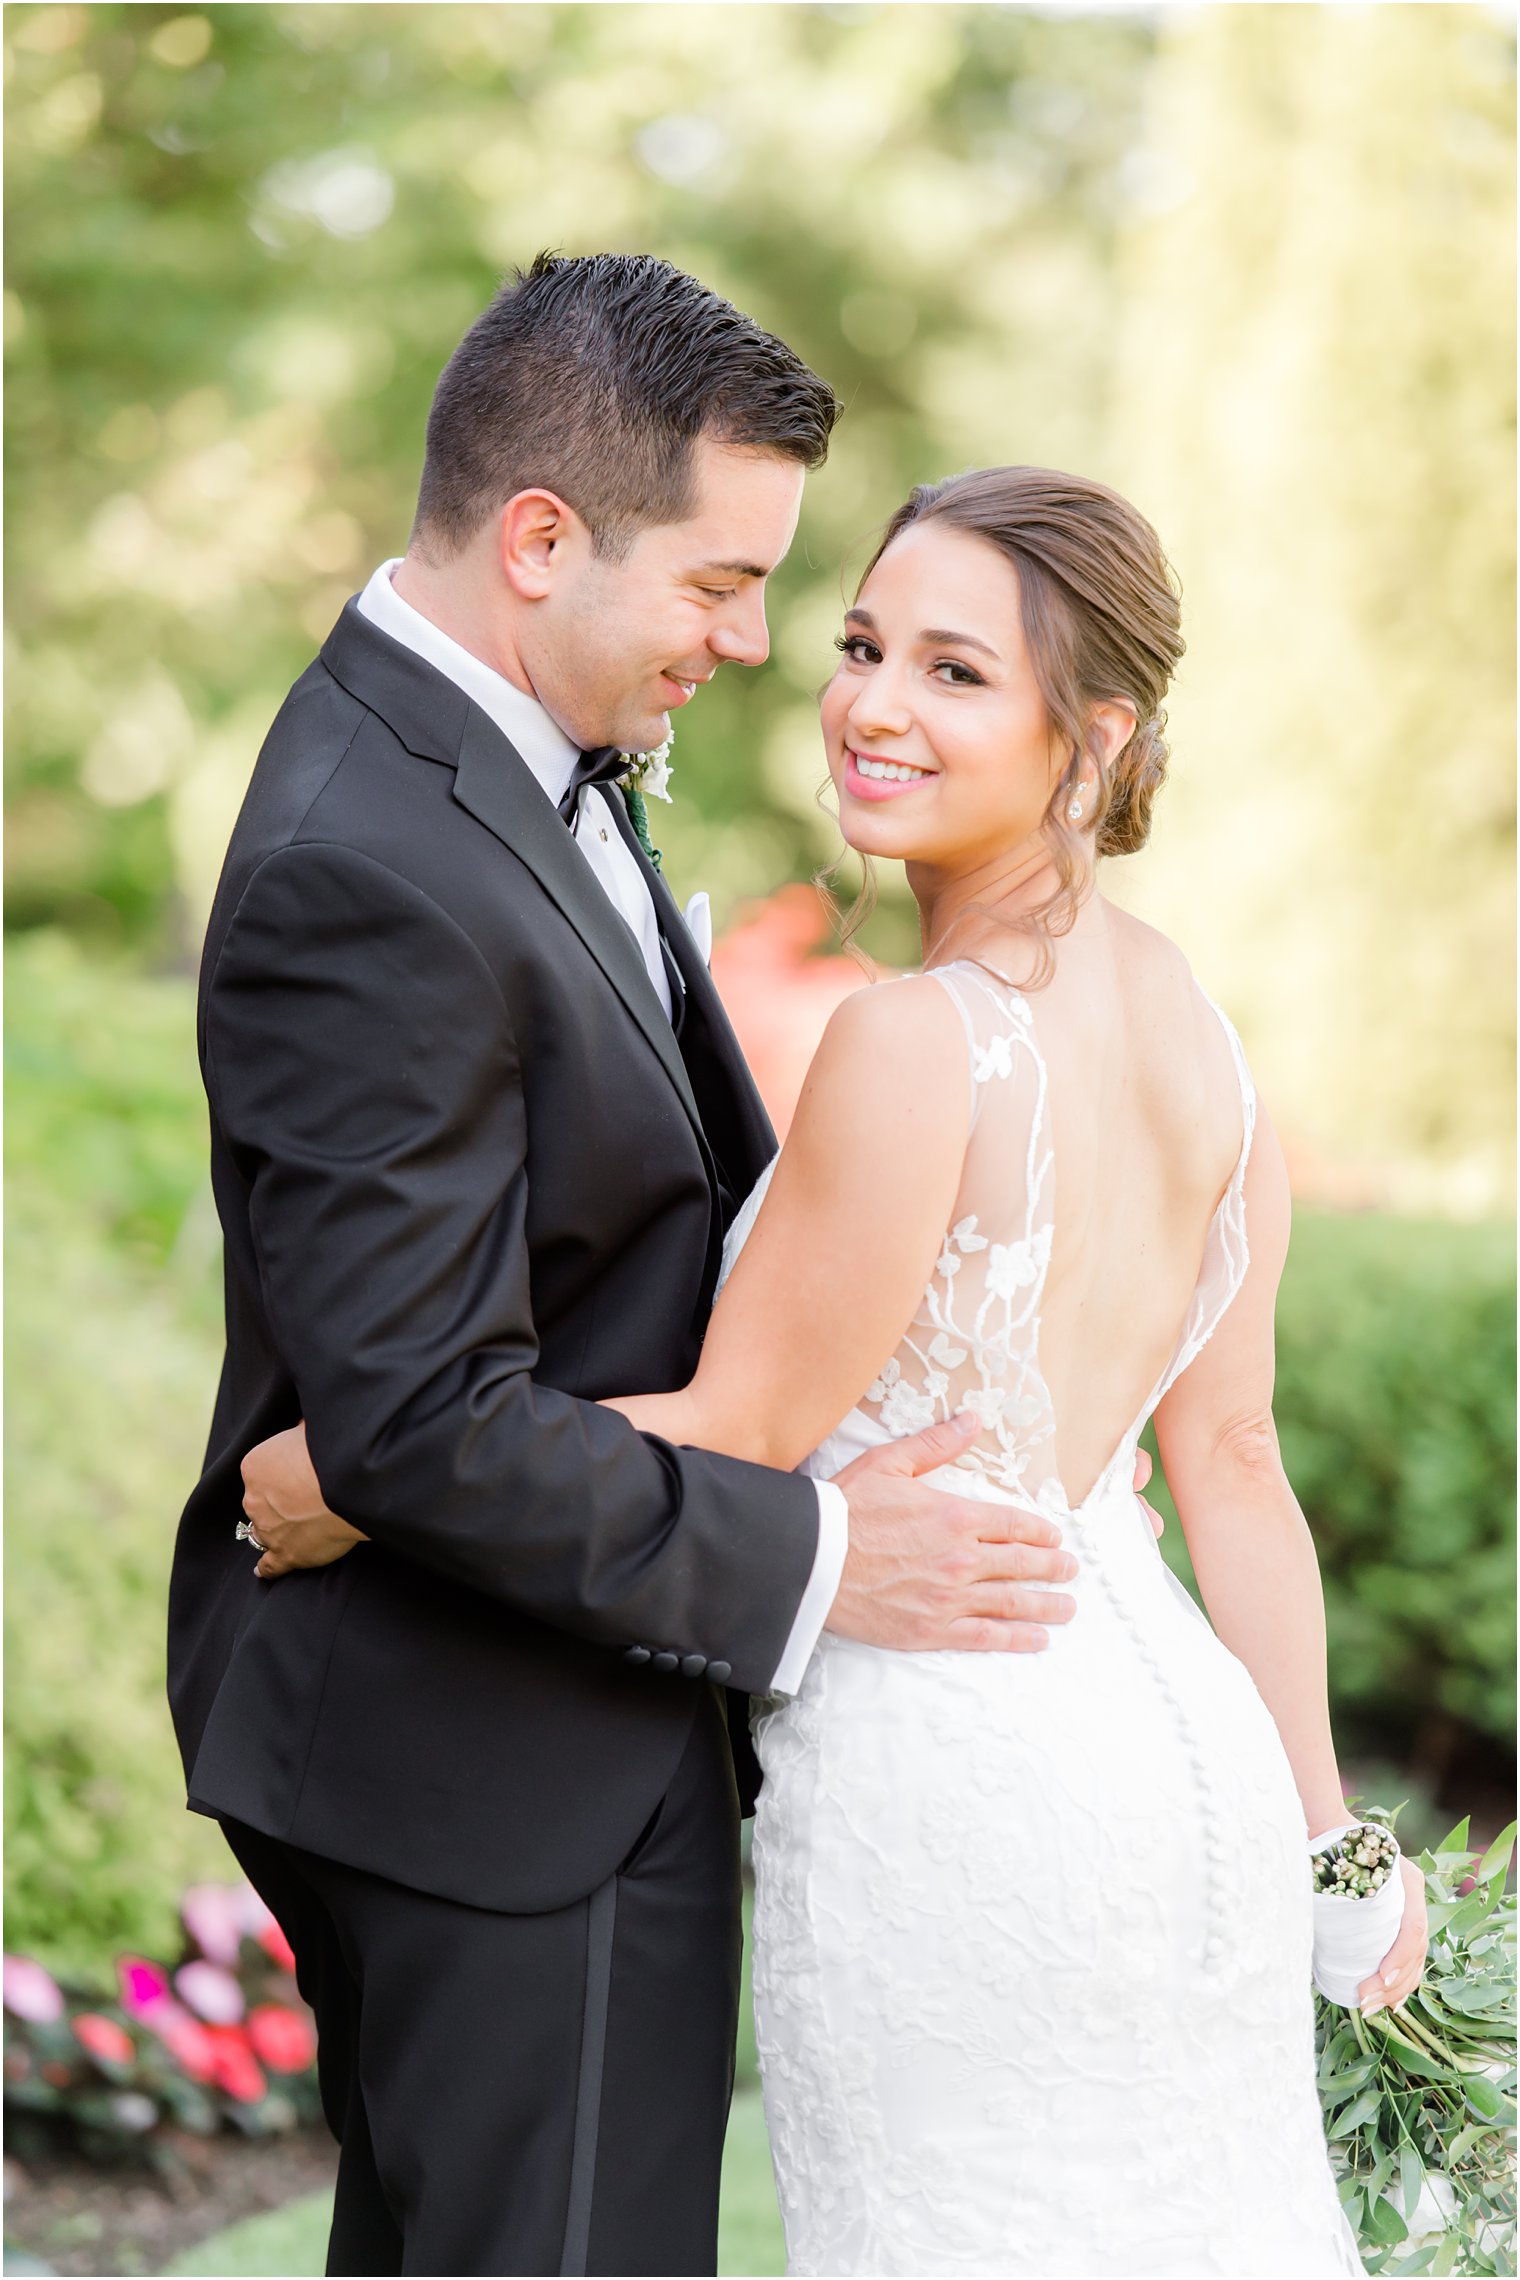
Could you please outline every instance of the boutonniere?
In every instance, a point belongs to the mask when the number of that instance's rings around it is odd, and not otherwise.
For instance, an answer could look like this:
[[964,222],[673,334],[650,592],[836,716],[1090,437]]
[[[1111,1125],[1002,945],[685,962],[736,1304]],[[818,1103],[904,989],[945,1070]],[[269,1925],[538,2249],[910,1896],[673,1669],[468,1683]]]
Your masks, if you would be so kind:
[[650,798],[657,798],[669,804],[671,800],[669,784],[672,773],[670,759],[673,737],[667,737],[661,745],[651,751],[627,754],[628,770],[619,780],[637,838],[656,870],[661,871],[661,853],[653,844],[649,833],[646,802]]

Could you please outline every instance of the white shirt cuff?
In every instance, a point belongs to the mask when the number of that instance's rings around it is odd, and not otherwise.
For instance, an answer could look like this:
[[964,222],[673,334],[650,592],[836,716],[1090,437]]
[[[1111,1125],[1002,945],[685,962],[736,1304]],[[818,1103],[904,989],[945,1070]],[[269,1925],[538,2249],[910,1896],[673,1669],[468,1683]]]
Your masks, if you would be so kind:
[[831,1481],[814,1481],[819,1503],[819,1532],[813,1568],[785,1648],[771,1683],[771,1692],[793,1696],[799,1691],[805,1670],[837,1594],[848,1549],[848,1505],[843,1491]]

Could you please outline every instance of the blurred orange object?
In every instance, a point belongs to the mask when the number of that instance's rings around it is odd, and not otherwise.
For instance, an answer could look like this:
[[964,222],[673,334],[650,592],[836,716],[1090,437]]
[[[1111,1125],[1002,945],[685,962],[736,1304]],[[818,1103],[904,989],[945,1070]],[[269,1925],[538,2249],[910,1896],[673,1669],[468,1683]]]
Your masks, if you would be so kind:
[[829,907],[817,888],[792,883],[761,903],[746,906],[713,950],[711,972],[779,1138],[786,1137],[808,1067],[832,1012],[842,1000],[886,970],[863,971],[853,958],[839,954],[814,954],[834,929]]

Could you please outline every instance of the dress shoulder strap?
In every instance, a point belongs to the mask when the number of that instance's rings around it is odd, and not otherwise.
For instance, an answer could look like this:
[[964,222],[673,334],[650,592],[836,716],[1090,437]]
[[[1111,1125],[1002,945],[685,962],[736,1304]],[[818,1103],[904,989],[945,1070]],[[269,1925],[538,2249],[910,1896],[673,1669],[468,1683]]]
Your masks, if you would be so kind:
[[1025,1053],[1040,1070],[1043,1096],[1043,1061],[1036,1039],[1033,1018],[1025,993],[1004,977],[970,960],[960,960],[924,970],[924,977],[940,984],[958,1008],[967,1037],[971,1100],[970,1129],[975,1129],[987,1084],[1011,1074],[1016,1058]]

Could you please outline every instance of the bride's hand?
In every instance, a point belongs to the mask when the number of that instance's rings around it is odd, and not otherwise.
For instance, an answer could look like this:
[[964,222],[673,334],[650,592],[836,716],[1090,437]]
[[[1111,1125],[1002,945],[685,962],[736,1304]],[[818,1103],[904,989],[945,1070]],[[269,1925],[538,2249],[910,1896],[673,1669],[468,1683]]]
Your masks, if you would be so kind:
[[256,1445],[242,1460],[243,1508],[263,1554],[254,1572],[262,1580],[273,1580],[295,1570],[330,1564],[368,1538],[327,1508],[308,1451],[304,1421]]
[[1428,1924],[1424,1877],[1417,1864],[1402,1856],[1398,1864],[1405,1884],[1405,1907],[1398,1936],[1374,1975],[1363,1982],[1358,1992],[1358,2004],[1364,2016],[1385,2007],[1397,2007],[1416,1989],[1423,1973],[1428,1945]]
[[1144,1448],[1137,1450],[1132,1486],[1142,1507],[1148,1516],[1156,1536],[1160,1538],[1164,1529],[1164,1521],[1161,1515],[1140,1493],[1147,1485],[1152,1475],[1153,1463],[1149,1453]]

